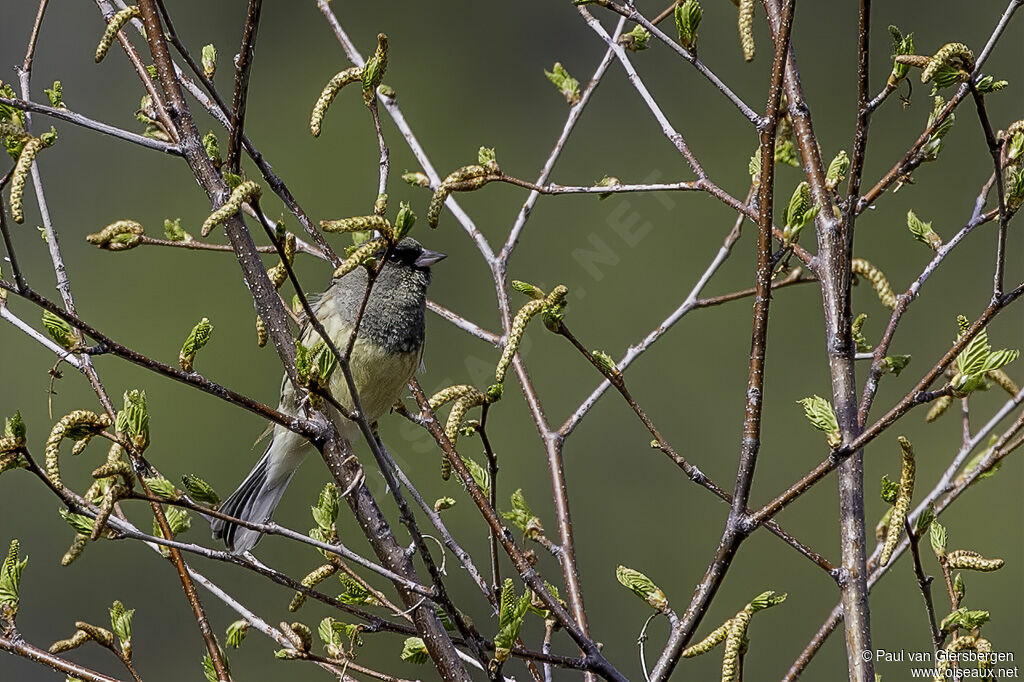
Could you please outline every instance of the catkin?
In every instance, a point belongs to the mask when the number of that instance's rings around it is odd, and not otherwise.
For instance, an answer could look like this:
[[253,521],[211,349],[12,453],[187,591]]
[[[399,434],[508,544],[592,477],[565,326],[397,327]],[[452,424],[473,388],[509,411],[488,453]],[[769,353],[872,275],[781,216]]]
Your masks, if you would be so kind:
[[914,488],[915,468],[914,454],[910,442],[901,435],[899,441],[902,452],[902,465],[899,489],[893,506],[881,555],[878,563],[883,566],[888,563],[900,537],[904,527]]
[[23,196],[29,173],[32,164],[40,150],[46,145],[40,138],[32,138],[25,143],[18,159],[11,179],[10,206],[12,218],[18,224],[24,223],[23,202]]
[[508,368],[519,346],[527,325],[531,318],[543,310],[545,304],[545,300],[532,300],[524,305],[517,313],[513,321],[502,355],[496,368],[495,376],[497,384],[503,383]]
[[730,620],[715,629],[709,635],[699,642],[688,647],[680,654],[684,658],[691,658],[708,652],[726,639],[732,621]]
[[[338,568],[333,564],[325,564],[312,571],[302,579],[301,584],[305,587],[312,588],[321,582],[337,572]],[[290,612],[295,612],[302,606],[306,599],[306,594],[297,590],[288,608]]]
[[745,643],[746,633],[750,621],[751,613],[746,609],[736,614],[734,618],[730,620],[725,643],[721,678],[722,682],[735,682],[739,669],[739,655]]
[[928,64],[922,69],[921,82],[926,83],[931,80],[942,67],[952,66],[952,62],[957,59],[966,70],[973,68],[974,54],[967,46],[961,43],[948,43],[941,48],[932,56]]
[[66,415],[55,424],[45,444],[45,467],[47,475],[53,485],[58,488],[64,487],[60,478],[58,460],[60,442],[65,438],[79,440],[88,435],[93,435],[111,425],[110,416],[97,414],[87,410],[76,410]]
[[103,60],[112,44],[117,34],[132,18],[139,17],[141,13],[137,6],[130,6],[119,11],[113,15],[107,25],[95,52],[95,62],[99,63]]
[[347,258],[335,271],[332,277],[336,279],[342,277],[350,272],[360,265],[365,259],[371,256],[380,249],[386,247],[386,242],[382,239],[378,238],[369,241],[356,248]]
[[885,306],[891,309],[895,308],[897,303],[897,299],[889,282],[883,272],[866,260],[856,258],[852,260],[851,269],[853,273],[865,277],[872,285],[880,302]]
[[753,60],[755,55],[755,48],[753,30],[754,6],[754,0],[739,0],[738,23],[742,49],[745,61],[749,62]]
[[363,69],[359,67],[352,67],[336,74],[325,86],[315,104],[310,118],[310,131],[314,137],[319,137],[321,132],[323,119],[329,106],[341,88],[351,83],[360,81]]
[[126,250],[136,247],[142,243],[141,235],[145,232],[143,226],[138,222],[131,220],[118,220],[108,225],[98,232],[85,236],[88,242],[102,249],[113,251]]
[[977,552],[969,550],[955,550],[946,554],[946,561],[949,568],[955,570],[959,569],[964,570],[971,570],[983,572],[989,572],[997,570],[1002,567],[1005,563],[1003,559],[995,558],[992,559],[986,558]]
[[210,214],[201,226],[201,233],[204,238],[218,225],[240,211],[243,202],[251,202],[261,196],[261,189],[255,181],[250,180],[241,183],[233,190],[229,198],[225,203]]
[[384,233],[390,231],[390,226],[386,218],[378,215],[370,215],[368,216],[359,216],[335,220],[324,220],[320,221],[320,225],[323,230],[329,232],[341,233],[374,230]]

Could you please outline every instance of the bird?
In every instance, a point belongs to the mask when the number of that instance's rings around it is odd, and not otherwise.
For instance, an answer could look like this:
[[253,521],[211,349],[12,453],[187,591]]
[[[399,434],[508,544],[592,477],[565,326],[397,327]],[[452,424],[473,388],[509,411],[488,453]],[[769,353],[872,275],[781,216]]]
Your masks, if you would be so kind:
[[[447,255],[427,248],[408,236],[389,250],[371,289],[359,326],[349,363],[363,414],[369,423],[375,422],[393,406],[421,364],[425,332],[426,291],[431,280],[431,267]],[[274,425],[268,447],[250,473],[218,510],[224,514],[253,523],[265,523],[270,519],[291,480],[310,448],[307,439],[280,425]],[[367,268],[359,267],[337,279],[313,304],[313,312],[337,348],[345,349],[370,282]],[[212,519],[211,526],[214,539],[223,540],[229,551],[238,554],[249,553],[263,534],[223,519]],[[353,402],[342,371],[336,370],[331,375],[328,388],[333,398],[349,412],[353,411]],[[279,411],[289,415],[299,415],[301,396],[286,375],[282,381]],[[328,405],[327,410],[340,435],[350,440],[360,436],[359,425]],[[300,332],[300,342],[311,348],[322,339],[308,322]]]

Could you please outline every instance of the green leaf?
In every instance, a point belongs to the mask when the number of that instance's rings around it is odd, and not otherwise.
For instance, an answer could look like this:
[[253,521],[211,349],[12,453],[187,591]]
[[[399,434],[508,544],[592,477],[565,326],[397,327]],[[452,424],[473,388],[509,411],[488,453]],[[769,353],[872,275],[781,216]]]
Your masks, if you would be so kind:
[[982,94],[988,94],[1002,90],[1009,84],[1007,80],[997,80],[992,76],[985,76],[977,82],[976,87],[977,91]]
[[433,508],[435,512],[439,512],[448,509],[452,507],[456,504],[456,500],[454,498],[445,496],[437,499],[434,504]]
[[[929,246],[934,248],[935,242],[937,236],[932,229],[931,222],[925,222],[919,219],[912,209],[907,212],[907,227],[916,240]],[[937,241],[941,246],[941,238]]]
[[572,77],[560,63],[556,62],[553,66],[550,72],[545,70],[545,74],[549,80],[559,91],[570,105],[574,105],[579,102],[581,95],[578,80]]
[[220,505],[220,500],[219,496],[209,483],[195,474],[187,473],[182,476],[183,486],[191,498],[197,502],[215,506]]
[[339,596],[338,600],[345,604],[356,605],[369,605],[378,606],[382,604],[374,595],[361,584],[350,576],[342,572],[338,574],[339,580],[345,588],[345,592]]
[[699,25],[701,21],[703,12],[702,8],[697,0],[688,0],[677,4],[674,11],[674,16],[680,44],[685,48],[692,51],[696,46],[697,42]]
[[930,534],[930,540],[934,553],[938,556],[944,555],[947,542],[947,535],[945,527],[937,521],[933,521],[931,525]]
[[179,499],[180,495],[174,485],[168,479],[159,476],[144,478],[145,483],[155,495],[161,498],[174,501]]
[[405,640],[401,654],[401,659],[409,663],[420,664],[426,663],[429,659],[429,653],[423,640],[418,637],[410,637]]
[[972,610],[962,607],[953,611],[942,620],[939,626],[940,631],[944,633],[948,633],[958,629],[972,630],[983,625],[990,620],[990,612],[986,610]]
[[351,625],[328,617],[319,622],[318,633],[329,656],[333,658],[344,657],[352,646],[362,644],[359,635],[361,628],[356,625]]
[[6,606],[13,612],[17,612],[19,601],[19,591],[21,575],[28,562],[28,557],[19,560],[20,544],[17,539],[12,539],[5,559],[0,567],[0,606]]
[[172,219],[164,219],[164,232],[165,236],[169,241],[176,242],[191,241],[193,237],[180,226],[181,218]]
[[201,56],[201,62],[204,74],[208,78],[212,78],[216,72],[217,52],[215,46],[212,44],[207,44],[202,47]]
[[93,525],[93,519],[83,515],[72,512],[64,508],[58,510],[60,515],[78,534],[88,536],[92,533]]
[[123,649],[127,643],[130,650],[130,643],[132,635],[132,620],[135,610],[126,610],[121,601],[114,601],[109,611],[110,615],[111,629],[120,641]]
[[488,471],[474,460],[461,456],[462,461],[468,469],[473,479],[483,492],[484,497],[488,497],[490,493],[490,477]]
[[478,150],[478,165],[487,165],[492,163],[496,163],[496,156],[495,149],[481,146]]
[[4,432],[4,436],[20,441],[24,441],[26,434],[26,426],[20,414],[20,411],[16,411],[13,415],[5,420]]
[[406,236],[413,226],[416,220],[416,215],[411,209],[409,203],[405,202],[401,202],[399,211],[396,217],[395,224],[395,236],[396,240],[400,240]]
[[896,497],[899,491],[899,483],[891,480],[887,475],[883,475],[881,482],[881,498],[883,502],[890,505],[895,503]]
[[785,593],[778,593],[772,590],[769,590],[762,593],[753,599],[749,604],[750,609],[752,613],[766,609],[774,606],[780,604],[785,601],[788,595]]
[[186,371],[192,371],[193,367],[194,359],[198,351],[205,347],[210,339],[213,331],[213,327],[208,318],[203,317],[193,328],[187,337],[179,353],[179,362],[182,368]]
[[894,356],[886,356],[883,360],[885,371],[889,372],[897,376],[905,369],[911,360],[911,355],[896,355]]
[[318,526],[329,533],[334,527],[339,511],[340,498],[337,488],[333,483],[327,483],[318,495],[318,500],[316,506],[311,507],[312,515]]
[[66,108],[63,102],[63,94],[61,81],[58,80],[53,82],[53,87],[50,89],[43,89],[52,107],[57,108]]
[[857,352],[862,353],[870,352],[873,347],[866,339],[862,332],[863,325],[867,318],[867,314],[861,313],[854,320],[851,326],[851,333]]
[[841,442],[841,436],[839,426],[830,402],[819,396],[815,395],[798,401],[803,407],[806,417],[815,428],[826,433],[828,437],[828,442],[831,447],[837,447]]
[[639,51],[647,49],[651,33],[641,25],[637,24],[631,31],[620,35],[618,39],[618,43],[630,51]]
[[514,584],[511,578],[506,578],[503,585],[499,611],[499,628],[495,639],[496,659],[500,662],[506,660],[513,645],[518,637],[524,617],[530,603],[528,591],[520,597],[516,597]]
[[623,585],[658,611],[666,612],[669,606],[669,602],[663,591],[649,578],[645,574],[625,566],[619,565],[616,570],[616,577],[619,583]]
[[42,317],[42,323],[47,333],[55,343],[67,350],[71,349],[75,345],[76,341],[70,324],[53,313],[48,310],[44,310]]
[[851,162],[847,153],[845,150],[840,150],[830,163],[827,170],[826,177],[826,186],[833,191],[845,178],[849,170]]
[[[172,534],[176,536],[189,530],[191,526],[191,518],[187,511],[179,507],[169,506],[163,510]],[[159,537],[163,537],[162,530],[154,517],[153,524],[153,535]]]
[[149,418],[145,391],[133,390],[124,393],[124,407],[117,415],[116,430],[130,438],[133,443],[140,451],[145,450],[149,443]]
[[227,645],[233,648],[239,648],[246,636],[249,626],[248,620],[241,619],[233,622],[228,626],[226,633],[226,639]]

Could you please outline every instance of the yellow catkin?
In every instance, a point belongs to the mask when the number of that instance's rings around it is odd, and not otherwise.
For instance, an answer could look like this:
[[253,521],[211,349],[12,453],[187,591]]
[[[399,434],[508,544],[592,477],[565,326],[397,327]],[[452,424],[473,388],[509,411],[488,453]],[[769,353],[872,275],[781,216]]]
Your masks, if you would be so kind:
[[922,69],[921,82],[926,83],[931,80],[942,67],[949,67],[958,68],[968,71],[973,68],[974,54],[967,46],[961,43],[948,43],[941,48],[932,56],[928,64]]
[[107,522],[117,502],[129,493],[129,488],[120,484],[115,484],[109,488],[102,501],[99,506],[99,510],[94,522],[92,532],[89,538],[91,541],[95,541],[104,535]]
[[376,91],[382,81],[387,65],[388,40],[386,34],[380,33],[377,37],[378,43],[374,54],[366,61],[361,74],[361,78],[363,89],[363,97],[365,105],[370,106],[376,97]]
[[327,110],[340,89],[347,85],[361,80],[362,68],[358,67],[352,67],[336,74],[327,84],[322,91],[314,106],[310,121],[310,131],[314,137],[319,137],[321,132],[323,119]]
[[432,410],[436,410],[445,404],[478,390],[470,385],[462,384],[464,385],[455,385],[445,388],[431,396],[428,402]]
[[987,372],[987,377],[994,383],[1000,387],[1010,395],[1015,396],[1020,390],[1017,384],[1001,369],[997,369]]
[[[973,635],[966,635],[953,639],[945,648],[946,655],[940,657],[936,666],[933,679],[936,682],[943,682],[948,679],[945,674],[951,669],[951,659],[955,657],[949,655],[969,649],[972,649],[978,652],[979,638]],[[987,640],[984,641],[988,644]]]
[[89,537],[81,534],[76,534],[75,540],[63,556],[60,562],[62,566],[68,566],[80,556],[89,542]]
[[141,236],[144,232],[143,226],[138,222],[131,220],[118,220],[108,225],[98,232],[85,236],[88,242],[100,248],[112,251],[127,250],[138,246],[142,241]]
[[879,562],[883,566],[888,563],[900,537],[904,527],[913,492],[915,475],[915,464],[913,450],[910,442],[904,437],[900,435],[899,440],[902,453],[902,467],[898,493],[891,512],[885,540]]
[[72,637],[54,642],[48,649],[50,653],[56,654],[68,651],[78,647],[90,640],[89,634],[81,630],[77,630]]
[[119,11],[112,16],[103,34],[95,52],[95,62],[99,63],[103,60],[113,43],[118,32],[133,18],[140,16],[140,9],[136,6],[130,6]]
[[61,418],[53,428],[45,444],[45,467],[48,477],[55,487],[64,488],[63,484],[60,478],[58,460],[60,442],[67,437],[77,441],[88,435],[97,433],[110,425],[111,421],[108,415],[99,415],[87,410],[76,410]]
[[85,632],[89,639],[91,639],[108,648],[114,646],[115,640],[113,633],[104,628],[92,625],[88,623],[80,621],[75,621],[75,627],[80,631]]
[[473,392],[457,399],[450,410],[445,429],[446,435],[453,445],[456,443],[461,423],[469,409],[486,403],[486,397],[481,392],[474,390]]
[[261,189],[255,181],[250,180],[241,183],[233,190],[229,198],[223,205],[212,212],[202,225],[201,230],[202,237],[206,237],[215,227],[240,211],[243,202],[251,202],[261,196]]
[[329,232],[343,233],[361,231],[375,230],[386,234],[390,229],[390,225],[384,217],[377,215],[371,215],[369,216],[359,216],[335,220],[324,220],[320,221],[320,225],[323,230]]
[[953,570],[972,570],[982,572],[989,572],[997,570],[1002,567],[1005,563],[1003,559],[995,558],[992,559],[986,558],[977,552],[969,550],[954,550],[946,554],[946,561],[949,568]]
[[888,280],[882,272],[868,261],[863,259],[856,258],[852,260],[851,269],[854,274],[865,277],[872,285],[880,302],[885,306],[891,309],[896,307],[897,299]]
[[17,161],[11,180],[10,205],[12,219],[19,224],[24,223],[23,197],[30,169],[33,162],[41,149],[47,145],[39,138],[32,138],[25,143]]
[[[339,568],[333,564],[326,564],[317,568],[302,579],[301,584],[305,587],[312,588],[336,573]],[[297,590],[288,608],[290,612],[295,612],[303,605],[306,599],[306,594]]]
[[749,62],[753,60],[755,55],[755,48],[753,30],[754,6],[754,0],[739,0],[738,25],[742,49],[745,61]]
[[745,643],[747,628],[749,624],[751,615],[749,611],[743,609],[730,621],[725,642],[725,649],[723,657],[721,680],[725,682],[736,682],[739,670],[739,655]]
[[545,304],[545,300],[532,300],[523,306],[517,313],[512,323],[510,333],[495,372],[496,382],[500,384],[504,382],[506,372],[518,348],[527,325],[531,318],[543,310]]
[[731,623],[731,619],[712,631],[709,635],[699,642],[690,646],[683,651],[681,655],[684,658],[691,658],[708,652],[725,640],[728,634]]
[[454,191],[471,191],[480,188],[499,177],[496,164],[492,163],[488,165],[474,164],[461,167],[447,176],[440,184],[432,197],[428,206],[427,217],[428,224],[432,228],[437,228],[441,211],[446,200],[450,193]]
[[436,228],[439,222],[440,214],[444,204],[451,192],[450,187],[443,182],[434,193],[428,206],[427,217],[428,225],[432,228]]
[[342,277],[350,272],[360,265],[363,261],[371,256],[379,250],[386,246],[385,240],[378,238],[369,241],[356,248],[347,258],[335,271],[332,277],[336,279]]
[[942,396],[934,401],[932,406],[927,413],[925,418],[928,423],[935,421],[937,419],[948,410],[952,403],[953,399],[951,396]]
[[266,346],[269,340],[269,332],[264,322],[261,317],[257,316],[256,321],[257,345],[261,348]]

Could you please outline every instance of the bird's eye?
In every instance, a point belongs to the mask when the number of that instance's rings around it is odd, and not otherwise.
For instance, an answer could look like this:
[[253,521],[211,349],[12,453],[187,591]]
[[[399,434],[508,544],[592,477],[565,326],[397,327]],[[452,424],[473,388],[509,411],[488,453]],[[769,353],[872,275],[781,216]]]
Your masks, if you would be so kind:
[[391,251],[388,255],[388,260],[392,262],[396,262],[400,260],[400,257],[398,253],[394,251]]

